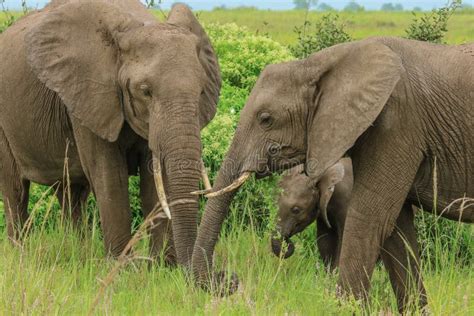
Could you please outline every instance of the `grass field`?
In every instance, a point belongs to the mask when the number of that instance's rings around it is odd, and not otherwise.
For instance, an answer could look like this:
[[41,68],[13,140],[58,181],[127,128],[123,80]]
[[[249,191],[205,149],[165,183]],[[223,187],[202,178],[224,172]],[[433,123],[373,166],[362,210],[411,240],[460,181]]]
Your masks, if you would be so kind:
[[[297,241],[297,251],[291,259],[281,260],[270,254],[267,231],[261,237],[251,229],[245,228],[239,220],[239,206],[235,205],[229,220],[232,228],[223,234],[216,253],[216,265],[239,273],[241,285],[237,293],[227,298],[216,297],[190,286],[186,274],[181,269],[170,269],[161,265],[149,266],[145,239],[136,248],[136,259],[128,264],[114,277],[96,306],[93,302],[103,283],[108,281],[107,275],[117,265],[116,261],[105,258],[98,228],[94,225],[88,228],[83,235],[73,231],[61,222],[57,206],[51,209],[54,201],[51,197],[38,202],[38,207],[50,208],[44,221],[36,225],[22,246],[13,246],[3,238],[0,244],[0,315],[80,315],[88,313],[93,305],[95,315],[291,315],[389,315],[396,312],[396,303],[386,274],[380,266],[373,275],[370,305],[364,309],[355,301],[338,301],[335,296],[336,276],[326,273],[311,241],[301,239]],[[455,254],[457,249],[443,247],[440,236],[435,253],[430,254],[437,260],[423,262],[423,270],[431,312],[435,315],[473,315],[474,271],[471,266],[461,266]],[[459,231],[453,231],[449,238],[459,238]]]
[[[7,241],[3,216],[3,205],[0,200],[0,315],[46,315],[63,314],[80,315],[88,313],[94,305],[94,300],[105,282],[112,281],[92,313],[98,315],[243,315],[390,315],[396,313],[396,302],[384,269],[380,266],[373,275],[371,297],[368,307],[363,308],[355,301],[340,301],[334,296],[337,276],[326,273],[314,245],[315,239],[314,226],[308,228],[304,235],[295,239],[296,254],[287,261],[272,256],[269,245],[270,228],[258,232],[242,220],[243,215],[252,222],[258,221],[245,200],[234,204],[215,257],[217,266],[238,273],[242,284],[235,295],[223,299],[191,286],[186,273],[180,269],[170,269],[161,264],[150,265],[147,256],[147,240],[142,240],[137,246],[134,259],[113,278],[107,278],[118,262],[105,258],[97,217],[97,209],[92,212],[91,226],[85,228],[83,234],[72,231],[62,220],[57,202],[49,195],[39,198],[38,187],[33,186],[35,199],[30,205],[32,223],[31,230],[22,245],[13,245]],[[434,236],[429,247],[423,247],[422,267],[431,312],[435,315],[474,315],[474,225],[450,224],[453,230],[448,232],[438,230],[431,217],[421,216],[418,223]],[[243,10],[200,12],[198,17],[204,22],[234,23],[247,26],[251,31],[266,34],[286,45],[297,40],[292,28],[303,23],[305,13],[294,11],[278,12]],[[413,17],[410,13],[363,12],[355,14],[339,13],[347,25],[347,31],[356,39],[374,35],[404,35],[404,30]],[[446,39],[448,43],[460,43],[474,40],[474,11],[469,14],[457,14],[451,18]],[[319,14],[311,13],[309,19],[315,18]],[[5,17],[0,13],[0,24]],[[157,10],[156,16],[163,16]]]
[[[206,23],[211,22],[227,23],[231,22],[241,25],[245,25],[250,29],[263,34],[268,34],[275,40],[283,44],[292,44],[296,41],[296,37],[293,31],[295,26],[300,26],[304,22],[306,12],[302,11],[284,11],[280,12],[272,11],[265,11],[249,9],[240,9],[238,10],[218,10],[199,13],[200,20]],[[339,12],[341,20],[345,22],[347,32],[356,39],[361,39],[370,36],[378,36],[382,35],[391,36],[404,36],[406,27],[410,24],[413,19],[413,15],[409,12],[390,12],[368,11],[355,13],[345,12]],[[474,41],[474,11],[467,11],[458,13],[451,17],[448,26],[448,32],[446,36],[446,42],[453,44],[457,44],[465,42]],[[308,16],[308,20],[314,20],[323,14],[316,12],[310,12]],[[157,12],[158,17],[163,14]]]

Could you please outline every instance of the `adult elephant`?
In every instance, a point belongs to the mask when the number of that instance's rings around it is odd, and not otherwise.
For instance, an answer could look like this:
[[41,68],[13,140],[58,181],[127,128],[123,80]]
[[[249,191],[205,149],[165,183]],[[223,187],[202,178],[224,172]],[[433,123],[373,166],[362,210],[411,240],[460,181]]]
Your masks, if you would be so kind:
[[[31,13],[6,30],[0,37],[0,139],[1,185],[6,211],[9,237],[15,238],[27,218],[28,190],[30,181],[51,185],[63,180],[63,170],[66,153],[74,206],[84,199],[90,186],[97,199],[106,248],[114,257],[120,254],[131,237],[131,217],[128,193],[128,175],[139,170],[143,210],[146,216],[157,204],[156,182],[162,208],[167,212],[167,204],[171,209],[173,235],[178,264],[189,265],[197,230],[198,201],[188,193],[198,188],[201,171],[201,153],[200,130],[214,117],[221,83],[218,61],[207,35],[186,5],[175,5],[169,14],[167,23],[160,23],[136,0],[94,1],[66,1],[54,1],[43,10]],[[153,233],[152,250],[158,253],[166,222],[161,224]]]
[[[308,59],[269,66],[263,71],[244,108],[232,143],[215,182],[215,189],[226,189],[210,195],[198,234],[192,260],[194,273],[199,282],[206,282],[216,241],[236,188],[252,173],[262,176],[305,162],[306,173],[316,182],[325,171],[345,155],[352,158],[354,169],[354,186],[344,230],[340,262],[340,284],[344,290],[351,291],[358,297],[364,297],[369,287],[369,281],[382,246],[385,251],[384,261],[390,267],[393,284],[401,304],[406,300],[409,277],[406,270],[412,267],[417,270],[417,257],[410,204],[414,203],[426,209],[443,210],[455,199],[474,196],[474,45],[446,46],[395,38],[371,38],[364,40],[335,46],[312,55]],[[452,219],[474,222],[474,206],[465,204],[462,213],[458,212],[460,202],[445,210],[443,215]],[[406,257],[403,240],[397,233],[403,233],[415,254],[415,260]],[[394,226],[401,214],[400,225]],[[417,289],[423,293],[421,281]]]

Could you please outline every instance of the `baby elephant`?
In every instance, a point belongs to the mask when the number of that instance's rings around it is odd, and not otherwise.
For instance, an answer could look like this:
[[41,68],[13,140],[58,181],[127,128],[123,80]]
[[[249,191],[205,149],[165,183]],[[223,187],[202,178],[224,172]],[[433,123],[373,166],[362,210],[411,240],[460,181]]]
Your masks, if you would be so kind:
[[[309,225],[316,220],[317,224],[317,246],[325,264],[333,269],[337,267],[342,239],[342,234],[353,183],[352,163],[350,158],[343,158],[330,168],[329,168],[315,185],[305,174],[301,165],[290,170],[288,174],[284,176],[280,183],[282,191],[278,199],[279,208],[276,229],[271,239],[272,250],[275,255],[287,258],[294,253],[294,245],[289,238],[302,231]],[[286,241],[286,248],[281,244]]]

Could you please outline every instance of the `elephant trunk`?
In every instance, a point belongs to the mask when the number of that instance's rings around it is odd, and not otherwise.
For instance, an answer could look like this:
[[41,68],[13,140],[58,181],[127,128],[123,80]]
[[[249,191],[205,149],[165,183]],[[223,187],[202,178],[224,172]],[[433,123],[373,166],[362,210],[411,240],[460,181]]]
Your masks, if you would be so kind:
[[291,241],[289,233],[286,233],[281,227],[277,227],[275,231],[272,234],[271,241],[271,245],[272,251],[276,256],[281,258],[286,259],[293,255],[295,248],[294,243]]
[[[193,253],[192,262],[192,266],[195,279],[198,284],[205,287],[209,286],[210,276],[212,269],[212,260],[215,246],[217,242],[224,221],[228,213],[230,204],[237,191],[236,189],[229,191],[223,192],[219,195],[214,197],[210,197],[206,205],[206,209],[202,218],[196,242]],[[218,173],[217,178],[214,184],[214,190],[219,190],[232,184],[239,176],[241,172],[241,165],[232,160],[230,157],[237,157],[231,147]]]
[[[162,108],[168,110],[166,114],[153,114],[154,124],[150,124],[150,147],[155,157],[154,164],[155,183],[162,208],[166,213],[165,206],[168,202],[170,211],[173,236],[173,241],[177,257],[177,263],[184,266],[190,266],[192,252],[197,233],[198,199],[189,193],[198,189],[201,176],[201,148],[199,122],[196,116],[190,114],[196,112],[197,105],[193,102],[162,104]],[[162,180],[166,193],[160,191],[159,176],[160,172],[162,176]],[[158,122],[160,117],[165,117],[167,122]]]

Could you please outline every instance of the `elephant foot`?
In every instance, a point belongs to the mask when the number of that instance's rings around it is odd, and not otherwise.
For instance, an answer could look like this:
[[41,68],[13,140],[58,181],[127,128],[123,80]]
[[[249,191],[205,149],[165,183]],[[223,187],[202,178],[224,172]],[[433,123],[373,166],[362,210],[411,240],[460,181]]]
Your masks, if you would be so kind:
[[238,290],[239,286],[239,280],[237,274],[233,272],[229,274],[225,271],[219,271],[221,272],[214,273],[211,280],[207,279],[209,278],[203,279],[203,278],[196,280],[196,284],[203,289],[217,296],[222,297],[229,296],[233,294]]
[[237,274],[233,272],[230,274],[224,271],[219,272],[215,273],[212,283],[213,293],[221,297],[229,296],[233,294],[238,290],[239,286],[239,280]]

